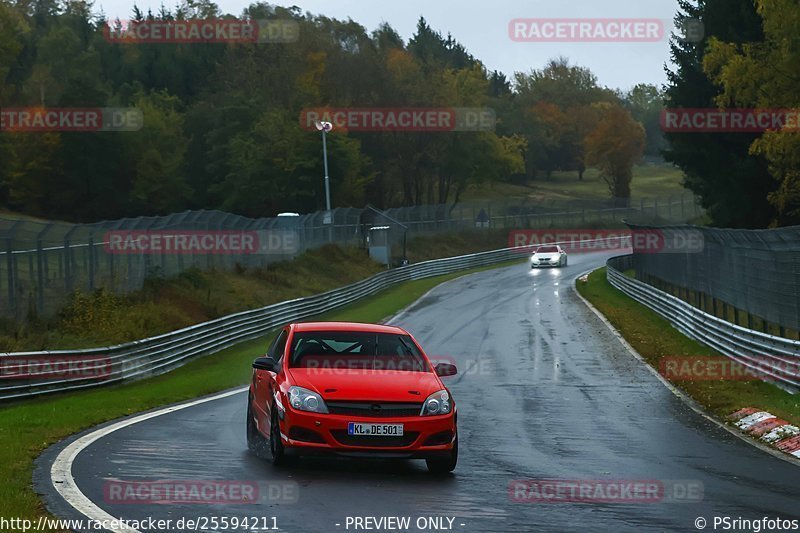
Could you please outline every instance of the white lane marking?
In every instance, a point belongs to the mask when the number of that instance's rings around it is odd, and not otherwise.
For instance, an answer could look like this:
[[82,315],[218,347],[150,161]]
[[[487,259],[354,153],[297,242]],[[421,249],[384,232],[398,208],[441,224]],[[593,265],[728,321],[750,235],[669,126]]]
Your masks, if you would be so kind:
[[[94,431],[74,441],[58,454],[51,468],[51,482],[58,493],[76,510],[91,520],[104,521],[118,520],[100,508],[81,491],[72,475],[72,465],[79,454],[94,442],[120,429],[166,414],[204,403],[224,398],[247,391],[249,387],[243,387],[206,398],[190,401],[126,419]],[[118,528],[107,528],[114,533],[142,533],[135,529],[121,524]]]

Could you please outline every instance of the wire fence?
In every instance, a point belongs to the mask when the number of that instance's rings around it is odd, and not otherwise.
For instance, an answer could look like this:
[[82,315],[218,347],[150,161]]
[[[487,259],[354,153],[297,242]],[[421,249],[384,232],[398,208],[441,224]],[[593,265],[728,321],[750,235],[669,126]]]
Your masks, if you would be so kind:
[[474,201],[451,205],[426,205],[378,210],[374,208],[341,208],[302,215],[293,214],[255,219],[217,211],[190,211],[163,216],[130,218],[86,224],[41,221],[0,216],[0,316],[19,320],[34,316],[49,316],[56,312],[74,291],[90,292],[102,288],[115,293],[127,293],[141,289],[148,278],[171,277],[190,269],[230,271],[239,268],[263,267],[274,262],[292,259],[304,251],[330,243],[368,248],[372,228],[386,228],[392,264],[401,264],[404,257],[404,244],[408,235],[483,229],[598,227],[620,225],[624,219],[655,223],[680,223],[703,215],[694,197],[689,193],[665,198],[555,201],[509,200]]
[[794,339],[800,338],[800,226],[762,230],[740,230],[677,226],[655,228],[648,225],[630,224],[631,229],[646,233],[651,231],[680,233],[693,236],[694,244],[684,247],[676,247],[667,253],[634,253],[631,267],[635,272],[636,278],[673,295],[708,313],[738,325],[779,336]]
[[6,353],[0,353],[0,401],[17,399],[48,393],[76,390],[158,375],[182,366],[196,356],[213,353],[246,340],[260,337],[277,327],[324,313],[401,283],[513,260],[521,258],[516,249],[501,249],[492,251],[428,261],[385,271],[346,286],[310,296],[277,303],[264,307],[237,313],[156,336],[114,346],[88,349]]

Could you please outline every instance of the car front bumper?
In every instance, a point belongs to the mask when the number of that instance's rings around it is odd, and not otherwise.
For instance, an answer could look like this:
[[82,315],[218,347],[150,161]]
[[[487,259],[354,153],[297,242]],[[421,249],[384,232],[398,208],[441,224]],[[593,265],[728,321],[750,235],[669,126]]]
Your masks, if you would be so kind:
[[[448,457],[455,442],[457,411],[446,415],[405,417],[369,417],[333,414],[322,414],[288,409],[280,422],[281,436],[285,451],[288,455],[336,455],[352,457],[367,457],[423,459]],[[348,422],[367,424],[403,424],[404,435],[400,437],[372,436],[355,436],[347,435]]]

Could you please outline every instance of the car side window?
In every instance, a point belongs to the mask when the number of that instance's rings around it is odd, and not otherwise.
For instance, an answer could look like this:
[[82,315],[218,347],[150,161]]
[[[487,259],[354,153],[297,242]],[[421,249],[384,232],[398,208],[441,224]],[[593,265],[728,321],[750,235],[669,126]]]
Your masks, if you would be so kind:
[[275,359],[276,352],[280,356],[280,352],[277,348],[279,343],[283,340],[284,346],[285,344],[286,330],[282,330],[275,338],[269,347],[265,356]]
[[274,352],[277,342],[280,337],[280,333],[279,333],[268,347],[266,354],[267,357],[273,357]]
[[288,337],[288,330],[282,330],[272,347],[272,352],[267,355],[279,362],[280,362],[284,354],[285,349]]

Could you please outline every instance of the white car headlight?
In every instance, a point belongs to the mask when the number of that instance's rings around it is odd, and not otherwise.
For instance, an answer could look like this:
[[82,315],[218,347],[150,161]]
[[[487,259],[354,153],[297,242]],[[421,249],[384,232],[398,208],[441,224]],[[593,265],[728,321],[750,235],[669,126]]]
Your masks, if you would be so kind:
[[296,386],[289,387],[289,402],[292,408],[298,410],[321,413],[328,413],[327,407],[321,396],[314,392],[304,388]]
[[450,413],[452,409],[452,403],[449,394],[446,390],[440,390],[430,395],[424,402],[420,415],[425,416],[442,415]]

